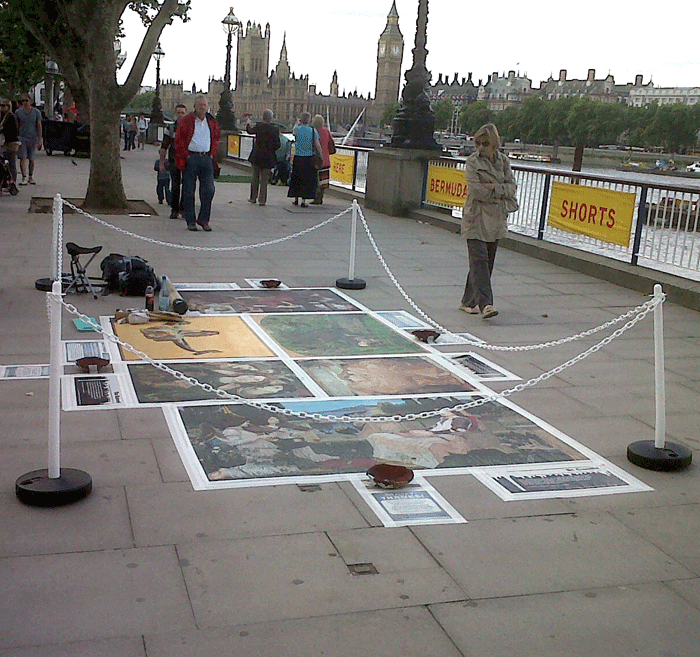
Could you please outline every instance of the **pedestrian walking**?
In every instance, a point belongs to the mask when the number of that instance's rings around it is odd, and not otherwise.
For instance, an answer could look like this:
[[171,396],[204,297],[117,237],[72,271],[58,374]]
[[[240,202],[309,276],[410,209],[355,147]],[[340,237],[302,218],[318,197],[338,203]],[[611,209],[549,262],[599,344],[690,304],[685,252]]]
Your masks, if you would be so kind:
[[128,135],[128,151],[137,148],[135,143],[138,130],[137,119],[135,115],[131,115],[129,122]]
[[17,119],[11,110],[11,104],[9,99],[0,99],[0,134],[4,137],[3,152],[8,161],[12,182],[16,183],[17,179],[16,158],[20,144],[19,140]]
[[330,167],[331,165],[330,156],[336,152],[335,144],[330,131],[325,125],[325,121],[321,115],[315,115],[312,121],[313,127],[317,130],[321,147],[323,159],[322,166],[317,172],[317,184],[315,197],[311,204],[319,205],[323,203],[323,197],[325,189],[328,188],[330,179]]
[[17,109],[15,116],[17,120],[20,145],[17,153],[20,163],[22,178],[19,185],[35,184],[34,177],[36,151],[42,149],[42,123],[40,111],[31,105],[29,94],[21,94],[21,107]]
[[165,200],[169,206],[171,203],[171,197],[169,163],[166,162],[164,167],[159,157],[154,164],[154,170],[157,174],[156,191],[159,204],[163,204]]
[[[175,137],[176,163],[182,174],[184,212],[188,230],[197,232],[197,224],[205,231],[211,231],[210,220],[212,202],[215,192],[214,175],[215,161],[220,135],[220,128],[216,120],[208,111],[208,100],[202,95],[195,97],[195,110],[178,121],[178,125]],[[195,191],[198,180],[199,186],[200,209],[198,217],[195,213]]]
[[287,196],[294,199],[293,204],[298,206],[300,197],[302,198],[301,207],[307,207],[305,199],[315,199],[317,172],[313,162],[315,153],[322,160],[322,155],[318,132],[313,127],[309,125],[311,117],[310,113],[304,112],[299,116],[300,124],[293,129],[295,140],[295,150],[292,162],[292,169],[289,188]]
[[138,133],[138,147],[143,150],[145,149],[146,138],[148,126],[148,122],[145,117],[145,116],[142,112],[139,117],[137,125]]
[[248,201],[253,204],[257,202],[261,206],[266,206],[267,188],[271,173],[271,169],[276,165],[276,152],[280,145],[280,138],[278,126],[272,125],[273,112],[269,108],[263,111],[262,121],[253,126],[249,118],[247,122],[246,129],[249,134],[255,135],[254,144],[248,159],[252,166],[252,173],[250,193]]
[[465,175],[468,189],[463,211],[461,231],[467,242],[469,270],[460,309],[471,314],[481,313],[483,319],[490,319],[499,313],[494,307],[491,279],[499,240],[507,234],[507,214],[517,209],[516,192],[517,188],[508,159],[499,149],[501,143],[498,131],[494,124],[488,123],[479,128],[473,137],[477,151],[465,160]]
[[175,109],[176,115],[176,121],[164,135],[160,150],[160,160],[163,171],[168,163],[171,182],[171,219],[178,219],[183,212],[182,198],[181,171],[176,165],[175,146],[175,136],[179,120],[187,114],[187,110],[185,105],[180,103],[176,105]]

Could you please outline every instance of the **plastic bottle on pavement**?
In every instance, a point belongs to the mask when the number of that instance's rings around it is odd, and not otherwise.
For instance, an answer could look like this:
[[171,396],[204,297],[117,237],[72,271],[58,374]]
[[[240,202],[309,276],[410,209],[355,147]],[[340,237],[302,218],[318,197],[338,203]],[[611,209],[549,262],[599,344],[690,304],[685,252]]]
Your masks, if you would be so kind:
[[159,294],[159,310],[164,311],[170,311],[170,290],[168,284],[167,276],[163,275],[161,282],[161,286]]

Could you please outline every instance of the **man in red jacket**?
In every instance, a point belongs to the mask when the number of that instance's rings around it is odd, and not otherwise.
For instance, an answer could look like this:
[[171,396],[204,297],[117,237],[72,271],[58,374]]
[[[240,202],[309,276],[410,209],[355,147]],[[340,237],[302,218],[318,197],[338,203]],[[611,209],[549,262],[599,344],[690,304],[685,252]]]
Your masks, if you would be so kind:
[[[197,232],[197,223],[206,231],[211,231],[210,223],[211,205],[215,193],[214,176],[214,164],[220,137],[220,128],[216,120],[208,111],[208,102],[204,96],[196,96],[195,101],[195,111],[179,119],[175,137],[175,153],[176,165],[182,173],[182,185],[183,207],[188,230]],[[199,180],[200,211],[197,218],[195,212],[195,189],[197,180]]]

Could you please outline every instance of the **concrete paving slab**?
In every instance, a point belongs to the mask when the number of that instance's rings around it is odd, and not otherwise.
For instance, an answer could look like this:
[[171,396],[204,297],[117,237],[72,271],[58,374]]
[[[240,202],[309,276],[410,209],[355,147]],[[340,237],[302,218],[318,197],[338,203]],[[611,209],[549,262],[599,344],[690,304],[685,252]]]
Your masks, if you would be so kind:
[[352,575],[326,535],[314,533],[301,535],[273,536],[239,540],[203,542],[181,545],[178,549],[198,626],[202,628],[317,616],[322,609],[324,615],[423,605],[433,602],[464,599],[465,595],[440,566],[415,570],[407,569],[386,574]]
[[611,514],[637,534],[662,550],[676,561],[697,573],[700,566],[700,504],[695,503],[676,506],[665,506],[661,508],[640,508],[632,510],[621,510],[611,511]]
[[305,492],[296,485],[268,486],[261,488],[230,489],[217,491],[193,491],[189,484],[175,483],[155,486],[131,486],[127,489],[136,545],[150,545],[180,543],[203,539],[237,538],[266,535],[279,535],[365,527],[366,523],[345,494],[334,484],[322,484],[319,491]]
[[142,637],[134,637],[132,638],[120,638],[101,640],[32,646],[23,646],[19,648],[12,648],[5,650],[0,650],[0,657],[45,657],[49,655],[53,657],[147,657]]
[[0,563],[3,573],[0,606],[3,630],[0,634],[0,648],[10,648],[28,645],[71,642],[114,637],[123,637],[176,629],[194,629],[192,613],[174,547],[149,548],[5,558]]
[[384,657],[388,655],[401,655],[407,657],[423,657],[428,654],[437,657],[462,657],[461,653],[425,608],[415,608],[375,611],[363,613],[347,613],[319,618],[240,625],[224,629],[210,629],[183,634],[146,636],[145,641],[148,657],[219,657],[224,654],[239,657],[308,657],[312,655],[361,655],[367,657]]
[[654,428],[629,415],[624,415],[616,417],[607,415],[605,417],[591,418],[572,417],[568,418],[561,418],[557,420],[557,428],[572,438],[588,447],[598,454],[607,458],[614,456],[625,456],[630,443],[640,440],[654,440]]
[[689,578],[694,575],[662,551],[630,530],[622,523],[608,514],[591,512],[577,517],[560,516],[474,521],[465,526],[448,526],[416,527],[413,531],[470,597],[475,599],[632,584],[651,581]]
[[147,439],[160,439],[170,437],[170,433],[161,408],[131,408],[129,409],[117,409],[116,414],[122,440],[123,439],[129,440],[146,438]]
[[[62,467],[75,468],[88,472],[91,476],[95,487],[116,486],[138,483],[145,484],[160,480],[160,473],[153,449],[149,441],[102,441],[94,443],[69,443],[61,445],[60,461]],[[4,490],[14,490],[14,482],[20,475],[29,471],[48,467],[48,445],[33,445],[29,447],[21,446],[0,447],[0,485],[5,484]]]
[[544,655],[575,657],[631,657],[639,655],[679,656],[696,654],[700,631],[697,621],[699,611],[660,583],[620,587],[430,606],[431,611],[462,652],[470,657],[491,657],[495,655],[517,655],[521,657],[540,657]]
[[79,503],[58,508],[38,508],[24,505],[11,493],[0,493],[0,507],[3,511],[3,522],[0,526],[0,557],[80,552],[133,547],[133,539],[124,489],[111,487],[100,487]]
[[160,473],[161,480],[166,483],[181,482],[189,482],[189,478],[172,439],[169,435],[167,438],[155,438],[150,440],[152,444],[156,457]]

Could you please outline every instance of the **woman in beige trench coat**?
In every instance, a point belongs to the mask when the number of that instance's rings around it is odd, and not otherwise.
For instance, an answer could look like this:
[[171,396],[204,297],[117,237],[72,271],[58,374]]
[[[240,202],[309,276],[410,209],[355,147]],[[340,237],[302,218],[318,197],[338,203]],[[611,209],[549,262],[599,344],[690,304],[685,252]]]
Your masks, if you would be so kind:
[[469,261],[469,270],[460,309],[471,314],[481,313],[484,320],[496,316],[499,312],[494,308],[491,278],[499,239],[507,234],[507,214],[517,208],[515,197],[517,188],[507,156],[499,151],[500,137],[496,126],[490,123],[481,127],[474,135],[476,152],[468,157],[465,164],[465,172],[468,189],[463,211],[461,231],[467,242]]

